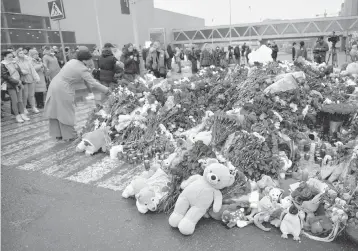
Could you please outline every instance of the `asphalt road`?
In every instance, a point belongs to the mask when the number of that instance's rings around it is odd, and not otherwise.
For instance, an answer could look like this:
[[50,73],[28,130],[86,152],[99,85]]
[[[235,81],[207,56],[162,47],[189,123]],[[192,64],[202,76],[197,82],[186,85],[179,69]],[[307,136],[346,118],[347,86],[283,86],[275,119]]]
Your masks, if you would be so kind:
[[224,228],[220,223],[213,220],[203,220],[198,224],[195,234],[189,237],[182,236],[176,229],[172,229],[167,222],[168,216],[164,214],[150,214],[142,215],[137,211],[133,200],[122,199],[119,192],[56,178],[36,172],[32,172],[10,168],[2,168],[2,251],[20,251],[24,250],[39,251],[92,251],[131,250],[140,251],[145,250],[149,251],[160,250],[166,251],[173,250],[193,251],[216,250],[289,251],[319,251],[358,250],[353,245],[343,240],[339,240],[332,243],[322,243],[303,238],[301,243],[295,242],[291,238],[287,240],[281,239],[278,230],[266,233],[253,226],[249,226],[243,229],[236,228],[229,230]]

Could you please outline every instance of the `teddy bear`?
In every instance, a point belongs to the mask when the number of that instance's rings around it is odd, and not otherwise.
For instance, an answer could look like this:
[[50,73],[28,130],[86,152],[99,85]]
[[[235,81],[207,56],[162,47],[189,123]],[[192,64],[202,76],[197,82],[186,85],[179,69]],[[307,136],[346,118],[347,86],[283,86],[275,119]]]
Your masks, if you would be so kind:
[[204,216],[213,202],[213,211],[217,212],[221,209],[222,203],[222,194],[220,190],[233,184],[235,180],[235,176],[231,174],[229,169],[226,166],[219,163],[214,163],[207,166],[204,171],[203,175],[194,175],[190,177],[181,184],[181,189],[183,189],[177,200],[173,213],[169,216],[169,223],[172,227],[179,228],[179,231],[184,235],[190,235],[194,233],[197,222]]
[[149,171],[145,171],[139,176],[134,178],[122,193],[122,198],[127,198],[135,196],[136,200],[136,205],[139,212],[144,214],[149,211],[156,211],[160,200],[166,193],[165,189],[169,181],[168,175],[161,169],[159,164],[154,164]]
[[111,142],[109,135],[109,127],[103,127],[105,128],[100,128],[91,132],[84,134],[81,141],[77,146],[76,148],[76,152],[85,152],[86,156],[90,156],[97,152],[101,149],[104,153],[106,150],[107,145]]

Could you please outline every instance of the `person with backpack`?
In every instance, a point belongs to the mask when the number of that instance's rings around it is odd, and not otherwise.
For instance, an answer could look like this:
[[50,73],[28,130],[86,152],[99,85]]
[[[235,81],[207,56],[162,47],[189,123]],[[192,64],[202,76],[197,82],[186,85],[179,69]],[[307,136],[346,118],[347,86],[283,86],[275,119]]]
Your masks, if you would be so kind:
[[239,45],[236,45],[234,49],[234,54],[236,62],[236,64],[240,65],[241,64],[240,59],[241,54]]
[[22,97],[24,87],[21,80],[21,72],[20,68],[14,60],[14,56],[12,52],[8,51],[4,51],[2,54],[3,60],[1,63],[1,82],[6,83],[6,87],[11,99],[12,110],[18,123],[22,123],[29,120],[24,111],[25,111],[23,100],[23,95]]

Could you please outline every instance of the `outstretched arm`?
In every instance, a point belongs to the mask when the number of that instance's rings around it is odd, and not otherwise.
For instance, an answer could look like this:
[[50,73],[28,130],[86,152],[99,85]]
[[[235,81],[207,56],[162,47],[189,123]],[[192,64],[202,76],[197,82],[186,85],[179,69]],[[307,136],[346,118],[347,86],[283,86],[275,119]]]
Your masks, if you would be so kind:
[[108,93],[109,91],[109,89],[95,80],[91,74],[88,70],[84,70],[81,72],[81,76],[82,78],[85,82],[87,89],[88,87],[89,92],[92,92],[92,88],[94,88],[98,90],[103,93]]

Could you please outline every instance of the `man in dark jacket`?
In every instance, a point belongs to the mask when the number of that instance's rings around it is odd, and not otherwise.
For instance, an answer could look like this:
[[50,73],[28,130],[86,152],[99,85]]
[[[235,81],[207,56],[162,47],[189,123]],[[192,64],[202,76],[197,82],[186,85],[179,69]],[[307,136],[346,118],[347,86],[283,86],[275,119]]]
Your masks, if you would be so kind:
[[236,46],[234,50],[234,54],[236,62],[236,64],[240,65],[240,56],[241,54],[239,45],[236,45]]
[[320,64],[324,62],[325,62],[326,58],[326,53],[329,49],[329,47],[327,43],[324,40],[323,36],[322,36],[318,38],[316,45],[315,45],[313,50],[314,60],[316,63]]
[[272,53],[271,55],[274,62],[276,62],[278,54],[278,53],[279,50],[277,45],[274,40],[272,46],[271,44]]
[[292,60],[295,61],[296,51],[296,42],[293,42],[292,49]]
[[172,69],[171,64],[172,66],[172,60],[175,54],[172,48],[172,45],[169,43],[167,47],[167,52],[169,56],[169,58],[167,60],[167,66],[168,70],[171,70]]
[[139,65],[140,62],[138,50],[134,49],[133,44],[130,43],[125,46],[125,48],[121,57],[121,62],[123,62],[124,66],[124,78],[131,82],[135,80],[135,76],[140,74]]
[[243,64],[245,64],[246,52],[248,45],[247,47],[246,43],[244,43],[241,48],[241,54],[243,62]]

